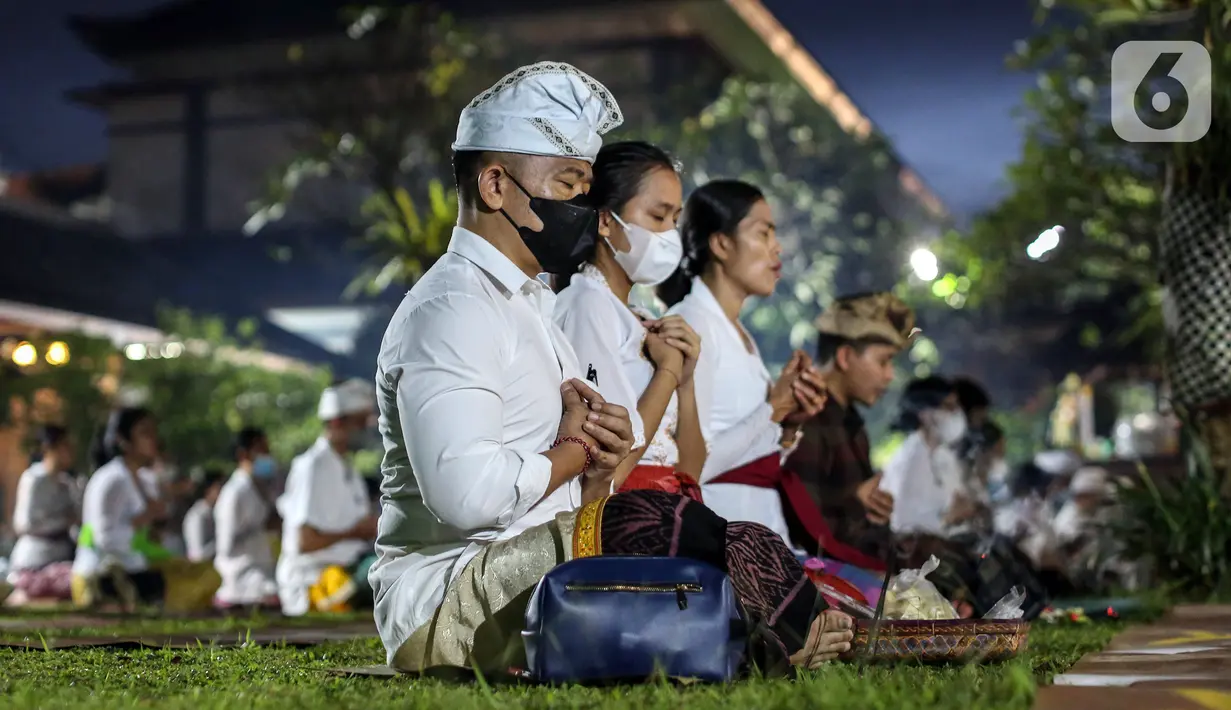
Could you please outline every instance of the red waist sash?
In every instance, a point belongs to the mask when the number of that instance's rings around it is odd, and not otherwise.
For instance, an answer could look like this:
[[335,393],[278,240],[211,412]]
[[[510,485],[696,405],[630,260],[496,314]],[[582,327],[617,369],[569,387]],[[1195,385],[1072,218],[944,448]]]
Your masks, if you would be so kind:
[[702,502],[701,487],[688,476],[677,471],[671,466],[638,465],[630,473],[627,479],[618,490],[625,491],[641,489],[666,491],[673,494],[686,496],[698,502]]
[[808,535],[815,541],[826,556],[869,570],[881,572],[885,570],[884,562],[836,539],[808,492],[801,478],[795,472],[782,467],[780,454],[774,453],[722,474],[713,480],[714,483],[732,483],[764,488],[777,489],[783,504],[789,507]]

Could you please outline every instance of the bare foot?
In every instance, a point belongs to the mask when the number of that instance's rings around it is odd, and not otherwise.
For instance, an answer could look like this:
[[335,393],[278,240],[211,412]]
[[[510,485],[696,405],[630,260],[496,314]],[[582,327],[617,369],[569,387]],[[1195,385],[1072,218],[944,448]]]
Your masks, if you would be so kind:
[[830,609],[823,612],[812,622],[804,647],[788,659],[792,665],[811,669],[838,658],[840,654],[850,650],[854,623],[852,617],[842,612]]

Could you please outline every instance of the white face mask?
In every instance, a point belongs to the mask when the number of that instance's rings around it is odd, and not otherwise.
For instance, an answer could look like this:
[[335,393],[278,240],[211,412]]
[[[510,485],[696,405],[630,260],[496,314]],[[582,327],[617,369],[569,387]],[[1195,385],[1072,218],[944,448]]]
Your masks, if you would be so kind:
[[638,225],[628,224],[613,212],[612,217],[623,227],[629,246],[629,251],[623,252],[615,248],[608,239],[608,243],[612,248],[616,262],[624,269],[630,280],[637,284],[653,286],[664,282],[678,267],[683,255],[682,242],[678,230],[673,229],[659,233],[655,233]]
[[1002,483],[1008,480],[1010,472],[1010,467],[1004,459],[997,459],[990,466],[988,472],[988,481],[994,483]]
[[952,411],[936,411],[934,418],[934,432],[944,444],[954,444],[961,440],[967,430],[967,423],[964,412],[960,410]]

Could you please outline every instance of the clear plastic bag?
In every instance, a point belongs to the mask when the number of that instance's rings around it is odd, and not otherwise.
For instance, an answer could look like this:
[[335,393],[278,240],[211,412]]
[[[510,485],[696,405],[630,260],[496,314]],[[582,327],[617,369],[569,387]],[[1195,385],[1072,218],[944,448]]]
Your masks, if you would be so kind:
[[949,620],[959,618],[953,606],[926,577],[940,566],[939,560],[933,555],[921,568],[900,571],[890,582],[887,588],[884,607],[884,618],[895,620]]
[[1022,606],[1026,598],[1026,592],[1024,588],[1019,586],[1015,586],[1003,597],[984,615],[984,619],[1007,620],[1014,620],[1022,618],[1024,614]]

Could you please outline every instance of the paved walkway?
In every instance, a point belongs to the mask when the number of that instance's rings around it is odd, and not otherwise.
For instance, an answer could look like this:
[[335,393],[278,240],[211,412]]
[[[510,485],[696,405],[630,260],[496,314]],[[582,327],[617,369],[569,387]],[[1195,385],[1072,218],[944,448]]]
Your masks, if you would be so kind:
[[1153,625],[1130,628],[1116,637],[1105,650],[1085,656],[1066,673],[1056,677],[1053,686],[1041,688],[1034,707],[1039,710],[1231,710],[1231,605],[1183,605],[1175,608]]

